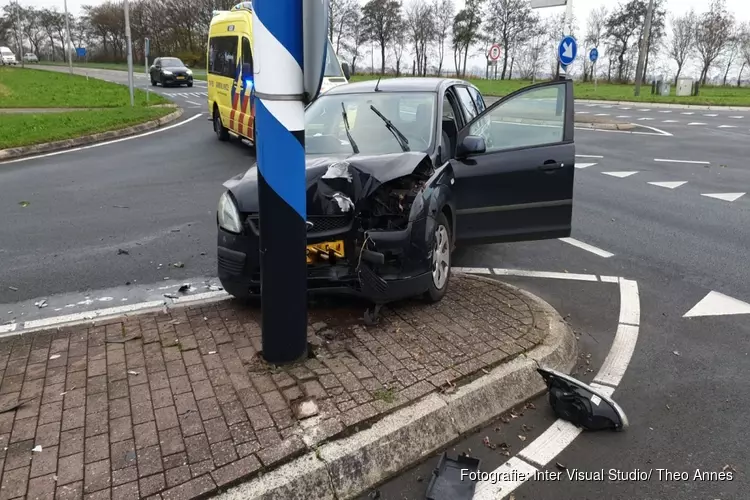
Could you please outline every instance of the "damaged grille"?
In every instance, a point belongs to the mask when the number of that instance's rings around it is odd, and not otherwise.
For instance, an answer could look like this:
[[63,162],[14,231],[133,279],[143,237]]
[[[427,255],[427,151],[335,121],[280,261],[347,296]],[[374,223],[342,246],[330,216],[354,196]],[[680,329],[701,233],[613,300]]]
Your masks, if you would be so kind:
[[[314,237],[323,235],[347,232],[351,229],[353,218],[349,215],[337,215],[315,216],[308,216],[307,221],[313,224],[307,231],[308,236]],[[247,223],[255,234],[259,234],[260,225],[258,213],[247,216]]]

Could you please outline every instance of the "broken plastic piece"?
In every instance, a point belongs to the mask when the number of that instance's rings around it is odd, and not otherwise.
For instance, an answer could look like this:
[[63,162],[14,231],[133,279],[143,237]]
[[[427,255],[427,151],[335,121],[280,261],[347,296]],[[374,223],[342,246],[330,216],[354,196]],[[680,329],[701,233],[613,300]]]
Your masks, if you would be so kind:
[[321,178],[328,179],[344,178],[350,182],[352,181],[352,176],[349,170],[349,163],[344,161],[345,162],[337,162],[330,165],[325,173]]
[[622,431],[628,427],[628,420],[622,409],[609,397],[575,378],[554,370],[538,368],[537,370],[546,382],[549,392],[549,401],[557,416],[587,430],[602,430],[607,429]]
[[372,309],[367,309],[364,313],[363,317],[364,321],[367,326],[375,326],[378,322],[380,310],[381,310],[383,305],[376,303]]
[[131,336],[123,338],[109,338],[105,339],[105,343],[122,343],[129,342],[127,341],[138,339],[143,337],[139,334],[136,334]]
[[40,453],[42,452],[42,447],[41,445],[37,445],[30,451]]
[[457,459],[448,458],[447,453],[443,453],[437,467],[434,471],[426,492],[426,500],[472,500],[478,480],[477,474],[470,475],[480,470],[480,459],[460,455]]
[[333,194],[332,198],[337,204],[341,212],[345,213],[350,211],[350,210],[354,209],[354,204],[350,198],[343,194],[339,192]]

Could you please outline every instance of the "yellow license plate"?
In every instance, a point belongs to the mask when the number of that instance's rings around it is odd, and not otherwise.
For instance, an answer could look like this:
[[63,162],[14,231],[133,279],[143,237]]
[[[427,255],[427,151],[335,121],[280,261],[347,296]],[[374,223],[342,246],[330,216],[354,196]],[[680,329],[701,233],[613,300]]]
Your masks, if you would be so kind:
[[332,242],[327,242],[310,245],[307,246],[307,263],[311,264],[318,260],[327,260],[329,252],[332,252],[337,257],[343,258],[345,256],[344,251],[344,241],[334,241]]
[[186,78],[183,76],[177,76],[177,79],[181,80]]

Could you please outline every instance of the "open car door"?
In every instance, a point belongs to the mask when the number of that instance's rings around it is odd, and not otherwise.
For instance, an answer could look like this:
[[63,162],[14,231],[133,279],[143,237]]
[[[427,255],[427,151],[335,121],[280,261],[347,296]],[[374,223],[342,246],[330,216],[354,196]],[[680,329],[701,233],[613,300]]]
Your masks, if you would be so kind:
[[453,187],[456,206],[456,239],[458,244],[478,244],[569,237],[571,227],[575,156],[573,82],[569,80],[558,80],[523,88],[499,100],[467,124],[458,134],[455,159],[451,160],[457,181]]

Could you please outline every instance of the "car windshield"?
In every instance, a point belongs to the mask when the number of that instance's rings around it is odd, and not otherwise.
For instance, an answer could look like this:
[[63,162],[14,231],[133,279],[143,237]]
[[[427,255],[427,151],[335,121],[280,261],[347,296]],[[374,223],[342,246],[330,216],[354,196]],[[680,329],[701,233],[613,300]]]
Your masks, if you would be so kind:
[[330,39],[328,42],[328,47],[326,55],[326,59],[324,75],[326,77],[344,77],[343,73],[338,60],[335,55]]
[[[402,133],[408,142],[408,151],[428,151],[433,143],[434,127],[436,112],[436,94],[426,92],[368,92],[353,94],[323,95],[308,107],[305,114],[305,144],[307,154],[352,154],[355,150],[348,137],[344,117],[345,110],[350,130],[350,134],[360,154],[386,154],[404,151],[398,132]],[[377,112],[383,115],[395,128],[389,127]]]
[[184,66],[184,65],[180,59],[176,58],[162,58],[161,61],[161,65],[165,67],[180,67]]
[[12,55],[13,53],[8,49],[2,49],[0,52],[1,53],[4,55]]

